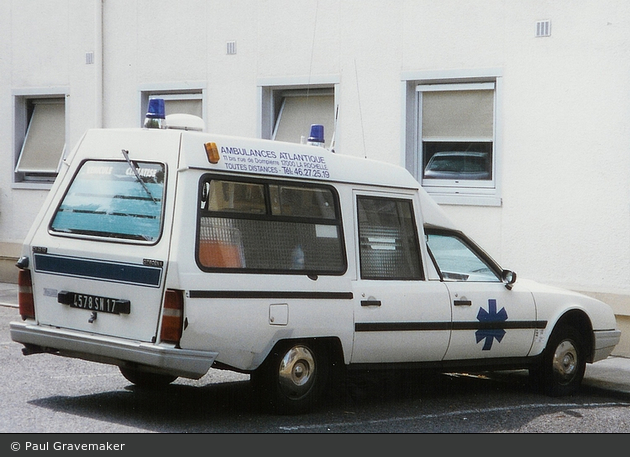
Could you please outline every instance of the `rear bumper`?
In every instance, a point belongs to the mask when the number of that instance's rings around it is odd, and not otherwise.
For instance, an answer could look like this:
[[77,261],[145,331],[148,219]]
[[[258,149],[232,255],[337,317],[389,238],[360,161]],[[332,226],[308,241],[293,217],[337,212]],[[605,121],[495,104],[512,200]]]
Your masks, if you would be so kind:
[[620,342],[621,330],[607,330],[605,331],[594,331],[594,345],[593,358],[592,362],[594,362],[605,359],[611,354],[615,347]]
[[121,366],[132,364],[136,364],[149,370],[195,379],[202,377],[212,365],[218,354],[215,352],[181,349],[149,343],[97,335],[50,327],[46,327],[27,322],[10,322],[10,333],[13,341],[23,344],[30,350],[34,352],[48,352],[64,356]]

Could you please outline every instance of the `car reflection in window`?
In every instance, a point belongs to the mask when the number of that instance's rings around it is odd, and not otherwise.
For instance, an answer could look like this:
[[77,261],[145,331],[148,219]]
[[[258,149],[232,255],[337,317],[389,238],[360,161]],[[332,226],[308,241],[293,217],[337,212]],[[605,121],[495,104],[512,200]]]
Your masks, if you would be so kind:
[[474,180],[487,180],[491,179],[491,167],[488,153],[484,152],[460,151],[442,151],[434,154],[425,167],[424,174],[424,179],[451,179]]

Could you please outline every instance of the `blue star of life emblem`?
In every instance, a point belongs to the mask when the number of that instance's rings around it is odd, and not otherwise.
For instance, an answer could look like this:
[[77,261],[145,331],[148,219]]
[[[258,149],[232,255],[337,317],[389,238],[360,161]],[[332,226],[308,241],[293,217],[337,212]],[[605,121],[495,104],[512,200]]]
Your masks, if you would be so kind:
[[[488,323],[503,322],[507,320],[507,313],[504,307],[497,313],[497,304],[496,299],[488,299],[488,311],[480,307],[477,318],[481,323]],[[495,339],[500,343],[506,333],[503,328],[484,328],[477,330],[475,334],[477,343],[485,339],[482,350],[491,350],[494,339]]]

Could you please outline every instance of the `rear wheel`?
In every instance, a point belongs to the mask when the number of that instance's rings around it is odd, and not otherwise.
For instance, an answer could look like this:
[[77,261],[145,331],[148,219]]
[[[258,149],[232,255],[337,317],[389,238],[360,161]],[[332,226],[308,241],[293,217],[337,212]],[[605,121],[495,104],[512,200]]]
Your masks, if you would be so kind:
[[538,366],[530,370],[530,374],[535,384],[546,394],[552,396],[564,396],[573,394],[578,391],[585,372],[586,362],[586,356],[585,349],[582,343],[583,337],[575,328],[568,325],[563,325],[554,330],[549,340],[541,361]]
[[177,376],[171,375],[152,373],[134,368],[124,367],[119,367],[120,371],[125,378],[136,386],[144,388],[156,388],[165,387],[177,379]]
[[288,344],[283,344],[275,348],[261,367],[250,376],[257,395],[263,400],[264,405],[279,413],[288,414],[297,414],[306,412],[310,410],[321,401],[327,388],[330,369],[330,357],[326,349],[309,343],[300,343],[292,342]]

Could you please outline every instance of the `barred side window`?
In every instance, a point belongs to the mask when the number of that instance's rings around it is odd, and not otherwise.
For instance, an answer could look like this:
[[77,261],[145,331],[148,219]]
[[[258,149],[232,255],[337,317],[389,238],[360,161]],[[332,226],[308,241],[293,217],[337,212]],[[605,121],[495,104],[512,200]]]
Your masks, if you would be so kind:
[[361,196],[357,198],[361,278],[366,279],[407,280],[423,279],[419,251],[417,232],[413,213],[412,202],[408,200]]
[[298,183],[285,183],[238,180],[225,177],[206,175],[201,182],[200,191],[197,260],[200,267],[207,271],[238,271],[243,272],[321,274],[335,275],[345,273],[346,261],[337,195],[333,187],[305,185]]

